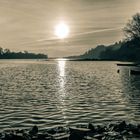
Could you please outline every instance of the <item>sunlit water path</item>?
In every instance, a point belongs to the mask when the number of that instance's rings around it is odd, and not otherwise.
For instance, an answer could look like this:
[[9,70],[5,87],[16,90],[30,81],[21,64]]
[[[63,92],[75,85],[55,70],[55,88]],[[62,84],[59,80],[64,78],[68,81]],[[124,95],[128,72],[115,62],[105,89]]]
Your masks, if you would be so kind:
[[28,128],[36,124],[42,129],[49,127],[53,127],[59,125],[75,125],[75,124],[92,122],[99,123],[118,120],[123,119],[129,121],[136,122],[140,122],[140,76],[129,76],[127,72],[124,72],[120,74],[117,73],[117,67],[114,62],[103,62],[61,61],[30,61],[4,60],[0,62],[0,129],[11,128]]

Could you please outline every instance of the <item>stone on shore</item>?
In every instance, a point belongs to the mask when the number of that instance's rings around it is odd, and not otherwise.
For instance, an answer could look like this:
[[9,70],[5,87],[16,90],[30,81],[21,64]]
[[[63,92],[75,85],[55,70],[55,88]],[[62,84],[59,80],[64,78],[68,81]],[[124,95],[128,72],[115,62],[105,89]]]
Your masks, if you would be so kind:
[[140,125],[128,124],[124,121],[120,121],[122,122],[111,123],[107,125],[94,125],[91,123],[85,126],[71,127],[59,127],[48,129],[45,130],[40,132],[37,126],[35,126],[29,130],[8,130],[0,133],[0,140],[140,140]]
[[69,128],[70,132],[70,135],[69,140],[81,140],[86,136],[89,131],[90,133],[90,129],[85,128],[81,128],[71,127]]

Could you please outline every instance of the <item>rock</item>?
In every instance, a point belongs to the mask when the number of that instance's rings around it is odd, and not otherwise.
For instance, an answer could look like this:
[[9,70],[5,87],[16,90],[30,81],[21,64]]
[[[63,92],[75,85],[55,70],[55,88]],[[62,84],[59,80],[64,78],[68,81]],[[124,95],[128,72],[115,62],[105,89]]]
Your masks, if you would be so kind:
[[127,130],[124,130],[120,133],[123,135],[128,135],[129,134]]
[[16,130],[15,131],[16,134],[21,134],[25,133],[25,130],[21,130],[18,129]]
[[37,134],[38,140],[46,140],[48,138],[49,139],[51,138],[47,136],[49,135],[42,134],[38,134],[38,136]]
[[68,132],[68,129],[64,127],[59,126],[59,127],[56,128],[56,132],[59,133],[64,133]]
[[132,124],[128,124],[127,129],[127,131],[131,132],[130,131],[134,134],[140,134],[140,129],[138,125],[137,126]]
[[91,123],[88,124],[88,129],[89,129],[93,132],[95,132],[95,128],[93,124]]
[[138,134],[139,136],[140,132],[140,131],[137,127],[131,130],[133,134]]
[[113,137],[117,136],[121,133],[115,132],[107,132],[106,135]]
[[67,134],[53,138],[53,140],[69,140],[69,136],[71,135],[68,134]]
[[6,136],[5,135],[4,133],[0,133],[0,139],[2,139]]
[[69,140],[81,140],[86,136],[89,131],[90,133],[90,129],[82,128],[70,127],[70,135]]
[[79,124],[75,126],[78,128],[87,128],[87,125],[85,124]]
[[123,135],[122,137],[119,133],[119,135],[106,135],[101,139],[104,140],[124,140],[123,137]]
[[83,138],[85,139],[83,140],[98,140],[98,139],[88,136]]
[[55,133],[57,134],[53,134],[52,137],[57,137],[65,135],[67,133]]
[[126,136],[123,136],[123,140],[128,140]]
[[27,133],[24,133],[22,134],[25,140],[31,140],[31,136]]
[[94,135],[94,139],[95,138],[99,140],[103,140],[101,139],[106,135],[102,134],[96,134],[98,135]]
[[112,123],[109,123],[106,128],[107,131],[113,131],[116,124]]
[[101,133],[106,132],[106,130],[104,126],[99,126],[98,124],[95,128],[95,132],[99,134],[103,134]]
[[23,136],[12,134],[6,134],[4,140],[26,140]]
[[29,132],[30,136],[31,134],[32,136],[37,134],[38,132],[38,127],[35,125]]
[[140,124],[139,124],[137,126],[140,130]]
[[125,121],[124,121],[120,122],[120,123],[115,125],[113,129],[115,131],[120,132],[126,129],[127,126]]
[[52,128],[45,131],[47,132],[47,133],[51,135],[56,134],[57,131],[56,128]]

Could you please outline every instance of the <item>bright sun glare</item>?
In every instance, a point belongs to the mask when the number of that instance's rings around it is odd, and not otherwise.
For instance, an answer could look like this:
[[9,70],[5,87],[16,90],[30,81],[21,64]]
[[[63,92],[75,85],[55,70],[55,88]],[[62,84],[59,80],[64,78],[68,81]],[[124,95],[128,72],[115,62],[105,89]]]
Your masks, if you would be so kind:
[[63,22],[60,22],[57,26],[56,24],[55,30],[55,34],[58,38],[62,39],[66,38],[69,34],[69,26]]

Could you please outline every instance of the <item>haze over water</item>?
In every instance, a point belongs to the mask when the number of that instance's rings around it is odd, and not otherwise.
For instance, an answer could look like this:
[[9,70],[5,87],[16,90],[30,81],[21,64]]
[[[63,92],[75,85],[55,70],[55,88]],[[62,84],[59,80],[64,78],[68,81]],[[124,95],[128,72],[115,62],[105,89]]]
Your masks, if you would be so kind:
[[94,61],[92,62],[70,61],[35,61],[37,60],[29,61],[5,60],[0,62],[0,76],[1,74],[0,83],[0,129],[11,128],[28,128],[36,124],[42,129],[49,127],[53,127],[59,125],[75,125],[81,123],[86,123],[90,122],[99,123],[118,120],[123,120],[136,122],[140,122],[140,87],[140,83],[139,76],[129,76],[127,71],[124,71],[120,74],[117,73],[117,67],[115,62],[98,62]]

